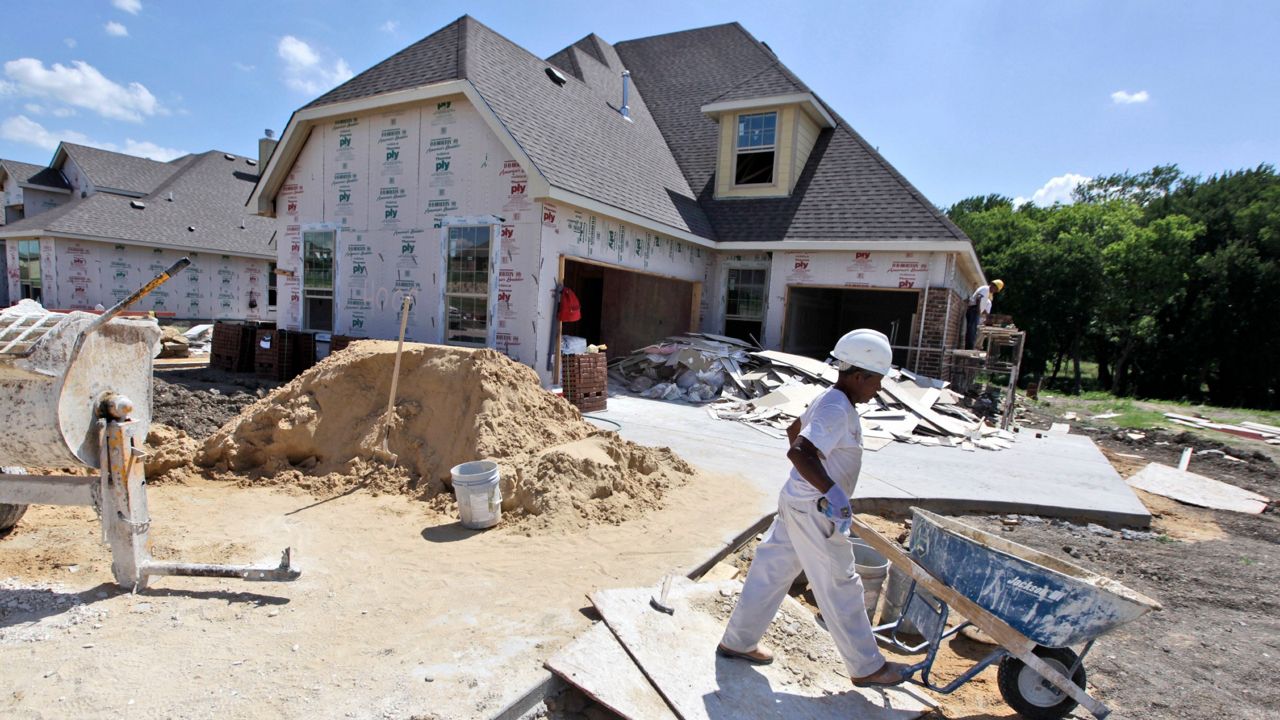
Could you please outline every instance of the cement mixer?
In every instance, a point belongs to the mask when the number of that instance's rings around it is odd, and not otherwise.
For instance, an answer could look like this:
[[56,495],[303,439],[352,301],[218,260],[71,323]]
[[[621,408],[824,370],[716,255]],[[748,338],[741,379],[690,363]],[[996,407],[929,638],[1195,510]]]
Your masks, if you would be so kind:
[[[141,289],[100,315],[80,312],[57,313],[21,304],[0,313],[0,416],[9,430],[0,437],[0,532],[15,524],[29,504],[82,505],[95,507],[102,524],[104,539],[111,547],[113,576],[120,586],[131,589],[145,588],[150,576],[177,575],[242,578],[247,580],[286,581],[300,577],[287,548],[278,566],[264,567],[157,562],[149,554],[148,535],[151,521],[147,508],[142,446],[151,422],[152,361],[162,332],[154,319],[119,318],[121,312],[191,263],[184,257]],[[64,468],[75,464],[99,470],[98,476],[28,475],[23,467]]]

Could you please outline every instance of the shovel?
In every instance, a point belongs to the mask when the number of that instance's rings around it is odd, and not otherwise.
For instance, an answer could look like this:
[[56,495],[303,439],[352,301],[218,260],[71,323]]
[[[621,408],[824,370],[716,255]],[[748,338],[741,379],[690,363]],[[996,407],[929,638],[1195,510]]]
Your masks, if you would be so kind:
[[384,418],[383,428],[380,432],[382,439],[380,447],[375,450],[375,456],[379,459],[390,464],[394,467],[398,461],[398,456],[389,450],[388,443],[391,424],[393,417],[395,401],[397,392],[402,352],[409,310],[412,302],[411,296],[406,294],[402,299],[402,306],[397,349],[394,364],[393,374],[387,408]]

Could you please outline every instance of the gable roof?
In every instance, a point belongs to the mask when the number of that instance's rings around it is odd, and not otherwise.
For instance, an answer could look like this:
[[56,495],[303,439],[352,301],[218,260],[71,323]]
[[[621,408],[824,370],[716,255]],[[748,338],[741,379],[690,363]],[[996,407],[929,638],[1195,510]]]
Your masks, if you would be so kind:
[[629,98],[631,122],[620,115],[622,63],[609,45],[593,35],[572,46],[573,66],[564,86],[552,82],[545,73],[551,63],[537,57],[472,18],[467,15],[360,74],[307,105],[305,109],[453,80],[468,80],[535,165],[527,171],[541,173],[551,185],[620,208],[677,229],[707,238],[715,236],[709,222],[675,161],[640,92],[634,86]]
[[52,167],[62,170],[66,158],[73,160],[96,190],[104,192],[119,192],[144,196],[178,170],[194,156],[187,155],[167,163],[87,146],[64,142],[57,149]]
[[[187,156],[181,166],[142,200],[107,192],[95,193],[86,198],[74,198],[66,204],[0,228],[0,237],[24,237],[37,235],[70,236],[105,242],[121,242],[219,253],[274,257],[274,221],[251,213],[243,206],[258,177],[250,159],[232,156],[231,161],[219,150],[200,154]],[[139,201],[145,208],[133,207]]]
[[61,190],[69,190],[70,186],[60,172],[53,168],[39,165],[4,159],[0,159],[0,170],[19,183],[34,186],[44,187]]
[[[535,167],[525,169],[541,175],[552,186],[716,242],[754,242],[844,240],[867,241],[940,241],[968,243],[966,236],[842,119],[833,112],[766,47],[735,22],[611,44],[591,33],[543,61],[466,15],[319,97],[303,110],[455,81],[468,82]],[[814,110],[830,115],[834,126],[822,130],[789,198],[714,198],[719,125],[700,110],[708,104],[804,95]],[[619,114],[623,69],[632,72],[631,123]],[[561,69],[568,80],[561,87],[546,76],[549,66]]]
[[936,240],[969,242],[965,235],[825,103],[821,104],[836,121],[834,128],[823,129],[789,198],[714,199],[719,124],[703,115],[700,108],[711,103],[812,91],[782,64],[771,50],[735,22],[618,43],[615,47],[655,111],[655,119],[721,241],[773,242],[786,240]]

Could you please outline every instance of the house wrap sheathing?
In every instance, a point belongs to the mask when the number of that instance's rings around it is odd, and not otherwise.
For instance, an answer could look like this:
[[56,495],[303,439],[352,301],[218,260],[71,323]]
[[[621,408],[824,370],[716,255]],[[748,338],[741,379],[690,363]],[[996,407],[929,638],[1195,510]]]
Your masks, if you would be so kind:
[[[581,334],[619,354],[685,330],[750,335],[769,348],[814,353],[832,333],[867,324],[890,332],[903,361],[936,373],[946,348],[957,344],[966,296],[983,278],[969,241],[811,94],[747,88],[713,103],[735,84],[654,107],[663,67],[651,64],[635,83],[622,76],[623,60],[644,67],[648,39],[611,46],[592,35],[548,60],[539,59],[466,16],[294,113],[249,203],[276,221],[280,291],[278,322],[290,329],[327,331],[351,337],[394,338],[403,295],[413,296],[405,337],[412,341],[490,346],[533,368],[553,384],[553,334]],[[773,183],[759,188],[716,182],[732,152],[735,117],[762,109],[775,116],[778,132]],[[747,80],[783,67],[734,24],[656,38],[731,43],[763,62],[757,70],[738,57]],[[554,289],[560,281],[575,291],[584,304],[581,323],[557,322]],[[467,273],[449,251],[478,238],[487,241],[486,273]],[[623,113],[622,84],[627,84],[627,117]]]

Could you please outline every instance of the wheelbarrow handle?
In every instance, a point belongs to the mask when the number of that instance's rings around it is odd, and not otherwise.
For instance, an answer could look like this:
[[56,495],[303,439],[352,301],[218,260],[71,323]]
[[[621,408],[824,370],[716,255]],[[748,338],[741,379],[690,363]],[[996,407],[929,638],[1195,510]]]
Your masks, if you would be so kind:
[[111,320],[133,304],[191,264],[190,258],[184,257],[176,261],[167,269],[126,298],[105,311],[91,322],[85,331],[86,334],[94,331]]

